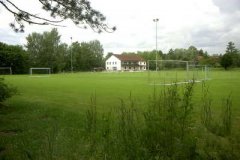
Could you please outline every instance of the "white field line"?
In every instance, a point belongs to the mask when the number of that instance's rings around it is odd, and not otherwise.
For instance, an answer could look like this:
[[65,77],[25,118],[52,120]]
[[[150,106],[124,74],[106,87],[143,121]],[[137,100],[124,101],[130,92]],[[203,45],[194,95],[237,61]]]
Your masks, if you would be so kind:
[[[156,84],[158,83],[152,83],[148,85],[153,85],[157,86],[158,85],[165,86],[178,85],[184,84],[193,83],[193,80],[189,80],[189,81],[180,82],[166,83],[162,83]],[[211,79],[207,79],[205,80],[195,80],[194,83],[199,83],[203,81],[209,80]]]
[[48,75],[46,76],[30,76],[28,77],[37,78],[46,78],[51,76]]

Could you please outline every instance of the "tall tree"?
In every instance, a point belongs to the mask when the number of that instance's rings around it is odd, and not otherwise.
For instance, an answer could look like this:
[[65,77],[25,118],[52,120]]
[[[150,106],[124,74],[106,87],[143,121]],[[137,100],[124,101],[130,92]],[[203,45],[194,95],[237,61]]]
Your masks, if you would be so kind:
[[55,28],[50,31],[52,32],[44,32],[43,34],[35,33],[30,34],[26,39],[27,39],[27,43],[26,47],[28,51],[30,59],[31,65],[35,67],[50,67],[53,71],[54,72],[58,72],[63,69],[61,67],[63,62],[60,60],[64,58],[61,51],[58,51],[64,48],[58,46],[60,46],[60,37],[61,37],[58,33],[57,29],[55,29]]
[[74,67],[74,70],[79,70],[86,71],[93,70],[93,68],[98,67],[103,67],[104,63],[103,54],[103,48],[99,41],[95,40],[96,41],[85,42],[79,43],[77,42],[73,43],[71,47],[72,49]]
[[238,52],[237,48],[236,48],[234,43],[230,41],[231,42],[228,42],[227,46],[226,51],[225,53],[230,55],[230,56],[232,59],[232,65],[233,67],[237,67],[240,66],[240,54],[239,56]]
[[[92,8],[90,2],[87,0],[36,0],[36,4],[38,1],[42,5],[42,9],[50,13],[50,16],[54,19],[49,19],[42,17],[35,13],[30,13],[25,10],[20,8],[11,0],[0,0],[0,4],[8,11],[14,15],[15,21],[9,25],[17,32],[24,32],[25,24],[50,25],[57,26],[61,26],[61,22],[67,19],[73,20],[71,21],[78,26],[85,28],[88,26],[98,33],[103,31],[110,32],[115,31],[116,27],[111,28],[105,23],[106,19],[104,15],[98,11]],[[28,3],[24,1],[24,3]]]
[[221,64],[224,68],[226,70],[232,65],[233,61],[231,55],[228,53],[226,53],[226,55],[225,53],[221,59]]
[[58,55],[57,62],[59,69],[59,71],[63,71],[62,72],[71,70],[70,60],[71,60],[70,54],[70,50],[67,44],[66,43],[62,43],[60,44],[59,45],[57,51],[58,51]]
[[175,60],[176,58],[174,52],[175,51],[171,48],[168,53],[167,55],[168,59],[170,59]]
[[226,54],[236,54],[237,52],[237,50],[234,43],[230,41],[230,43],[229,41],[226,49]]
[[101,41],[95,40],[89,42],[90,48],[90,52],[92,53],[93,61],[93,66],[96,67],[104,67],[104,60],[103,55],[104,51],[103,47],[100,42]]
[[186,54],[186,59],[190,61],[195,61],[196,63],[197,59],[198,51],[196,47],[194,46],[190,46],[187,51]]

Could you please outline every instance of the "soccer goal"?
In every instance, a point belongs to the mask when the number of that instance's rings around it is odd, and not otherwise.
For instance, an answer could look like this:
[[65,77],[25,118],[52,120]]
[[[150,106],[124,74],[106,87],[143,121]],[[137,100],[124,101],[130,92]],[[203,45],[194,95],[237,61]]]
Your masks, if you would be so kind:
[[210,80],[210,67],[206,65],[198,65],[190,64],[192,65],[188,65],[188,72],[190,73],[188,73],[190,77],[188,78],[191,78],[195,80],[202,81],[206,80]]
[[163,85],[182,84],[191,82],[194,80],[195,82],[199,82],[203,80],[205,80],[209,78],[208,70],[207,66],[205,66],[195,65],[194,62],[189,61],[173,60],[149,60],[148,63],[148,83],[154,85]]
[[29,70],[30,76],[41,77],[45,76],[49,76],[51,73],[51,68],[30,68]]
[[12,74],[12,70],[11,67],[0,67],[0,74],[3,75],[11,75]]

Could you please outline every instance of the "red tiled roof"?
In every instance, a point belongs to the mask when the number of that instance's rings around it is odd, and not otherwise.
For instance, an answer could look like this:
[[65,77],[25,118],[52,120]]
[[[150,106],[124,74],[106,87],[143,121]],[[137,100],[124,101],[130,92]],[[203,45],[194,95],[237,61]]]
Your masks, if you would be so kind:
[[143,58],[138,55],[135,54],[131,55],[126,55],[114,54],[112,54],[120,60],[123,61],[145,61]]

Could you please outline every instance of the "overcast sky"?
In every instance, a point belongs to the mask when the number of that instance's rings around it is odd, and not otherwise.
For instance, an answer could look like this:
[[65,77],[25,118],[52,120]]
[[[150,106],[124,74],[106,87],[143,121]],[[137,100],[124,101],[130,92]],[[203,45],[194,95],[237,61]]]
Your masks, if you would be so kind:
[[[73,41],[83,42],[81,41],[99,40],[103,45],[105,54],[109,52],[117,53],[142,51],[155,49],[155,43],[156,25],[153,21],[154,17],[159,19],[157,30],[158,32],[158,49],[163,51],[165,54],[171,48],[188,48],[191,44],[200,49],[206,50],[209,53],[224,53],[228,42],[233,41],[239,49],[240,47],[240,0],[146,0],[90,0],[92,7],[102,12],[107,18],[107,23],[111,26],[116,26],[117,30],[113,33],[103,33],[99,34],[94,32],[90,29],[86,30],[75,27],[70,21],[64,22],[69,27],[58,27],[58,31],[62,36],[61,41],[69,44],[71,42],[70,37],[73,37]],[[51,31],[52,26],[35,26],[37,25],[26,26],[26,33],[14,33],[9,26],[9,23],[13,21],[13,16],[10,14],[0,5],[0,41],[10,44],[18,44],[22,45],[26,44],[26,36],[33,32]],[[23,9],[25,9],[41,16],[46,16],[48,15],[41,10],[38,0],[12,0]]]

